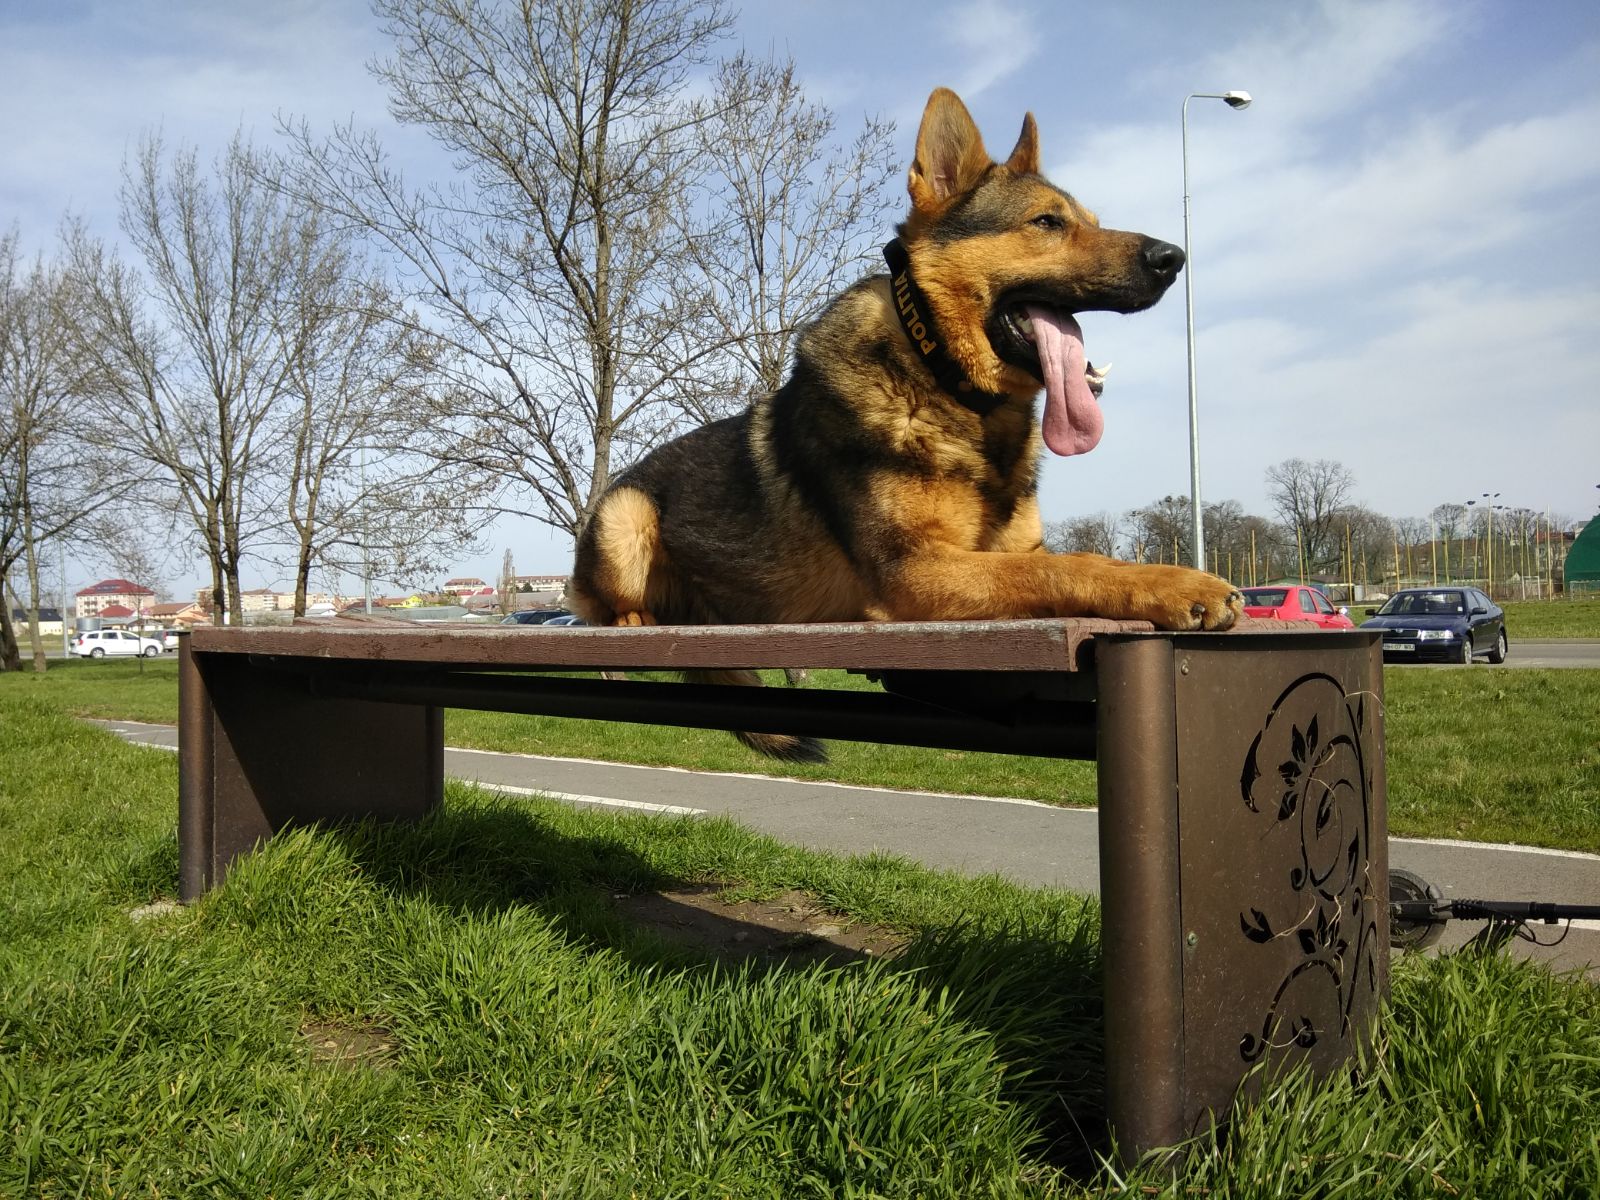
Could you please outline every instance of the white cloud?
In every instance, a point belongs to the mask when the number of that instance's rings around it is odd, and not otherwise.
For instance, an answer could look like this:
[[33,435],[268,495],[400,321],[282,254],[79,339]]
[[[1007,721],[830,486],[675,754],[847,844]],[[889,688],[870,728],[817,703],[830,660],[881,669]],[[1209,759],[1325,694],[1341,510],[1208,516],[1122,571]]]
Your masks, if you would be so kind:
[[966,99],[977,97],[1020,70],[1036,56],[1041,42],[1036,30],[1038,20],[1018,4],[986,0],[973,0],[940,14],[937,26],[944,40],[959,51],[962,64],[960,76],[950,86]]
[[1299,127],[1317,126],[1353,112],[1371,111],[1404,68],[1464,31],[1473,19],[1471,5],[1427,3],[1416,0],[1323,0],[1319,3],[1271,6],[1273,26],[1212,52],[1184,71],[1190,78],[1177,92],[1243,89],[1266,98],[1289,124]]
[[300,0],[273,6],[271,15],[207,4],[102,3],[77,23],[45,21],[12,24],[0,42],[0,77],[8,82],[0,113],[5,123],[6,172],[0,178],[0,211],[17,219],[32,242],[46,240],[68,205],[91,214],[100,232],[113,233],[116,190],[123,158],[145,132],[161,128],[169,141],[194,144],[205,158],[219,153],[238,128],[262,144],[273,141],[276,112],[309,113],[324,121],[351,117],[374,124],[386,121],[384,93],[361,65],[382,41],[358,7]]
[[1208,284],[1219,299],[1311,291],[1362,283],[1390,291],[1396,279],[1407,280],[1474,261],[1491,249],[1529,243],[1529,254],[1560,258],[1566,251],[1544,237],[1558,208],[1546,201],[1579,185],[1600,181],[1600,101],[1588,100],[1564,111],[1467,130],[1444,120],[1423,120],[1348,160],[1305,161],[1251,175],[1247,187],[1231,186],[1226,204],[1213,204],[1207,211]]

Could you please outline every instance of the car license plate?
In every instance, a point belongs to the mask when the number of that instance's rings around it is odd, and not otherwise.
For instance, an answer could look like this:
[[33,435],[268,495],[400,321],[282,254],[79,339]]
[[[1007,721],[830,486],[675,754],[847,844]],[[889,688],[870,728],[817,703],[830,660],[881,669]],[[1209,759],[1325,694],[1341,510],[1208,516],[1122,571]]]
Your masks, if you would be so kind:
[[1416,648],[1414,644],[1404,643],[1385,643],[1383,646],[1383,652],[1412,652]]

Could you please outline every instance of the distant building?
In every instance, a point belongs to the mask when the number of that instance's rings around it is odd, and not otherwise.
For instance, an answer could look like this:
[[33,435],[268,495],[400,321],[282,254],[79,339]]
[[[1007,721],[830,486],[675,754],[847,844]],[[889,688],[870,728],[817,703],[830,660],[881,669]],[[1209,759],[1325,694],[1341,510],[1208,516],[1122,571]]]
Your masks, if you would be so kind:
[[[539,574],[512,575],[510,605],[512,610],[561,606],[564,602],[569,579],[569,575]],[[489,583],[478,577],[455,577],[446,581],[440,588],[441,595],[454,597],[457,603],[476,613],[499,609],[500,604],[498,583]]]
[[[282,623],[291,621],[295,603],[295,591],[268,587],[261,587],[240,592],[240,617],[243,624],[266,623]],[[307,614],[312,615],[313,608],[320,614],[331,613],[346,603],[345,598],[327,593],[308,591],[306,597]],[[212,593],[208,586],[196,590],[194,604],[201,612],[195,622],[185,617],[183,623],[188,624],[209,621],[211,616]]]
[[[271,588],[258,588],[240,592],[240,606],[242,614],[247,618],[254,614],[277,611],[280,607],[280,595]],[[292,608],[292,594],[289,601]]]
[[1569,595],[1600,594],[1600,523],[1591,520],[1583,524],[1567,553],[1564,566],[1564,587]]
[[156,594],[153,590],[120,578],[101,580],[75,593],[75,617],[105,617],[105,610],[109,607],[122,607],[137,616],[156,602]]
[[[421,596],[413,594],[408,596],[373,596],[370,601],[374,610],[382,609],[386,611],[417,608],[422,606]],[[348,613],[364,611],[366,601],[364,597],[344,601],[341,611]]]
[[163,626],[176,627],[189,627],[210,621],[209,614],[197,601],[155,604],[146,610],[147,619]]
[[[58,638],[62,636],[62,617],[59,609],[42,607],[39,611],[39,629],[41,637],[53,637]],[[24,608],[13,608],[12,613],[13,626],[19,639],[25,638],[29,612]]]
[[565,575],[538,574],[540,575],[519,575],[513,577],[513,584],[520,591],[550,592],[563,597],[571,576]]

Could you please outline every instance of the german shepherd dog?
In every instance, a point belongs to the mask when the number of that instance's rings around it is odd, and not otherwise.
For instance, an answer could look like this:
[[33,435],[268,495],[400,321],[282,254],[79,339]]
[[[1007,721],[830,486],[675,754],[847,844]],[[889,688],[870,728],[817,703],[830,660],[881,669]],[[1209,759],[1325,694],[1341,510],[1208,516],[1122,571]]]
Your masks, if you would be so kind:
[[[911,211],[885,252],[892,273],[863,279],[836,298],[798,338],[792,374],[781,389],[742,412],[663,444],[615,479],[579,538],[568,601],[588,623],[602,625],[958,620],[1088,616],[1145,620],[1169,630],[1225,630],[1242,612],[1242,596],[1231,583],[1201,570],[1044,551],[1036,491],[1041,443],[1059,456],[1087,452],[1101,438],[1100,375],[1087,362],[1075,314],[1092,309],[1131,314],[1156,304],[1185,264],[1181,248],[1141,234],[1100,228],[1096,215],[1041,176],[1037,127],[1031,112],[1007,161],[993,163],[965,106],[953,92],[940,88],[928,99],[908,177]],[[744,734],[742,740],[770,756],[807,759],[821,756],[810,739]],[[701,672],[702,681],[758,683],[752,672]],[[1033,405],[1041,386],[1046,396],[1041,430]]]

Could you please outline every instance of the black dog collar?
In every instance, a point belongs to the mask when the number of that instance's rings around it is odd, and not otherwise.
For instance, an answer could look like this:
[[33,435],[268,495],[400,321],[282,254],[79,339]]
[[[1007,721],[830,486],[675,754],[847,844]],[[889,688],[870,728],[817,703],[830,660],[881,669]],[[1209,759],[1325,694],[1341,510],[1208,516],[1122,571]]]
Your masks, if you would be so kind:
[[883,255],[889,267],[896,312],[909,340],[941,387],[960,403],[986,417],[1007,400],[1009,396],[978,390],[944,348],[925,297],[912,276],[909,255],[897,237],[883,246]]

